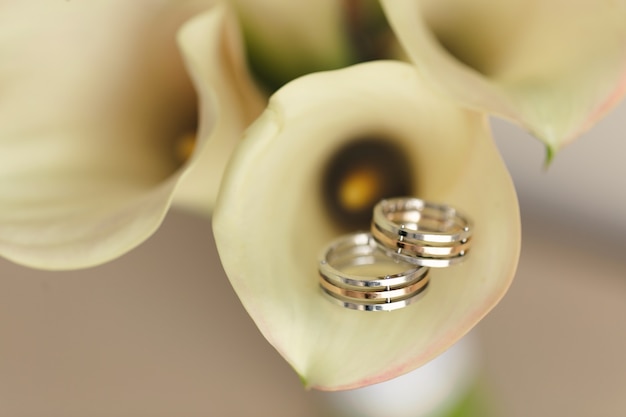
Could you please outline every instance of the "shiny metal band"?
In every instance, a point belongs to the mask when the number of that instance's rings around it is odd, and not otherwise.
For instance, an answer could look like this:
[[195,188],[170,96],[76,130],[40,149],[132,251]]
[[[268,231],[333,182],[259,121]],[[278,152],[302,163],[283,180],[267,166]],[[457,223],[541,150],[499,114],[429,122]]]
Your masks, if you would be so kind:
[[446,267],[461,262],[470,250],[472,231],[472,225],[469,219],[450,206],[430,203],[417,198],[394,198],[380,201],[375,207],[371,228],[372,235],[380,247],[387,255],[413,264],[430,267]]
[[334,241],[325,249],[320,258],[319,267],[320,275],[333,284],[344,288],[357,287],[363,287],[372,289],[381,288],[395,288],[413,283],[423,278],[429,269],[395,260],[396,265],[403,265],[407,268],[399,273],[368,277],[343,272],[346,268],[354,266],[369,265],[389,261],[388,257],[380,251],[376,242],[369,233],[358,233],[348,235]]
[[381,291],[377,291],[358,289],[349,289],[336,286],[324,279],[320,279],[320,286],[328,292],[348,299],[361,300],[383,301],[388,302],[392,299],[400,299],[410,295],[422,289],[428,284],[428,277],[424,277],[426,278],[405,287],[390,289],[386,289]]
[[360,302],[359,300],[347,299],[330,293],[322,288],[322,292],[328,300],[337,305],[349,309],[363,311],[391,311],[400,309],[408,306],[417,301],[423,297],[428,286],[428,281],[422,289],[406,298],[382,303],[374,303]]
[[[320,258],[319,265],[319,284],[323,294],[333,302],[346,308],[367,311],[389,311],[404,307],[416,300],[416,296],[424,291],[428,285],[428,268],[414,265],[403,261],[390,258],[381,251],[370,233],[358,233],[346,236],[334,241],[325,249]],[[371,276],[345,272],[351,268],[356,269],[369,266],[382,266],[401,271],[393,274]]]
[[402,250],[408,254],[415,256],[434,257],[450,257],[461,256],[470,249],[471,238],[452,246],[439,246],[421,245],[405,239],[399,240],[397,236],[392,237],[380,230],[376,227],[372,227],[372,234],[375,240],[386,247],[394,247]]

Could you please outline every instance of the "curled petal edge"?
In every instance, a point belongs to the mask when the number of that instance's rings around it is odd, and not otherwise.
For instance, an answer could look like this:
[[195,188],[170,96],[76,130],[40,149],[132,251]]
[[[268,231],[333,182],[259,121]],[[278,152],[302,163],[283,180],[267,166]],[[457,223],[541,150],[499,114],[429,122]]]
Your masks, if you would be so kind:
[[266,100],[252,80],[247,67],[238,23],[228,4],[218,3],[210,10],[193,18],[182,27],[177,37],[180,49],[198,95],[199,119],[196,140],[202,143],[201,150],[193,154],[194,164],[185,174],[176,191],[174,201],[176,205],[208,216],[212,212],[225,167],[234,148],[239,141],[245,129],[262,111]]

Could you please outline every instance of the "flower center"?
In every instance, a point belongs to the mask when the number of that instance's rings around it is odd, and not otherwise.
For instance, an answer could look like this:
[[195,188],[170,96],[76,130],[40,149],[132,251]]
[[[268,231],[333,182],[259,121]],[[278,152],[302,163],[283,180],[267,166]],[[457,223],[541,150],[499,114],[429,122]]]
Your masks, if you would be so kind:
[[174,145],[174,151],[175,157],[179,164],[184,164],[191,156],[195,148],[197,136],[197,131],[190,131],[183,134],[176,138]]
[[374,205],[383,198],[410,195],[414,194],[414,185],[412,171],[408,159],[393,141],[369,138],[361,138],[350,143],[337,151],[325,168],[321,186],[321,191],[323,200],[331,217],[338,227],[345,230],[365,230],[369,228]]
[[196,147],[198,131],[198,107],[195,96],[186,100],[180,106],[181,112],[173,117],[172,124],[166,132],[168,138],[168,149],[174,169],[178,169],[190,159]]

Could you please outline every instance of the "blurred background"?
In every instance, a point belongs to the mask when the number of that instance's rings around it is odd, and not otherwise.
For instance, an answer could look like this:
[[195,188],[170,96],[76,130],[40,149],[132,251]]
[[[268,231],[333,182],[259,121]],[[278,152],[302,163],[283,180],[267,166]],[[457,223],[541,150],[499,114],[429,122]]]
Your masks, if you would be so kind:
[[[296,375],[263,339],[237,301],[220,267],[208,220],[173,210],[159,231],[145,244],[114,262],[88,270],[62,273],[34,271],[0,260],[0,417],[199,416],[321,416],[330,394],[303,391]],[[494,134],[513,176],[519,194],[523,224],[523,246],[518,272],[509,293],[471,334],[479,352],[473,360],[494,416],[512,417],[545,416],[626,416],[626,256],[622,253],[626,247],[626,107],[624,103],[607,118],[560,153],[548,169],[543,167],[544,153],[542,145],[517,128],[501,121],[493,121]]]

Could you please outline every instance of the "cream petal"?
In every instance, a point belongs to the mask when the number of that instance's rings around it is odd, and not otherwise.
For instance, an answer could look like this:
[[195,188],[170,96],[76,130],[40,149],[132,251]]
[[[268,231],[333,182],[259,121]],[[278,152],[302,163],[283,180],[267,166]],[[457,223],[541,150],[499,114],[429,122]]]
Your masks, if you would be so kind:
[[381,0],[392,26],[411,59],[428,80],[453,97],[467,105],[511,120],[521,125],[545,143],[550,155],[589,128],[621,99],[626,91],[626,0],[608,1],[582,0],[571,2],[552,0],[507,0],[496,2],[488,0]]
[[271,87],[277,87],[298,76],[316,71],[339,68],[351,62],[349,40],[345,29],[342,3],[335,0],[322,0],[299,2],[288,0],[233,0],[243,25],[251,60],[259,77]]
[[52,269],[80,268],[104,262],[122,254],[146,239],[158,226],[167,209],[178,176],[185,170],[172,154],[176,139],[182,132],[195,128],[196,116],[195,94],[177,50],[175,33],[183,22],[213,2],[167,2],[107,0],[53,2],[28,0],[3,2],[0,6],[0,150],[0,254],[16,262],[33,267]]
[[[412,370],[439,355],[471,329],[503,297],[514,275],[520,247],[519,213],[513,184],[489,134],[485,116],[458,107],[432,91],[409,64],[380,61],[299,78],[276,93],[262,116],[250,127],[227,168],[213,218],[214,232],[222,263],[243,304],[270,343],[285,357],[309,387],[330,390],[355,388],[387,380]],[[433,271],[430,292],[419,302],[407,308],[382,314],[347,310],[331,304],[319,293],[317,281],[317,255],[330,240],[342,233],[329,214],[322,183],[328,162],[349,140],[373,135],[386,139],[384,144],[405,153],[414,181],[413,195],[455,206],[473,218],[475,225],[472,254],[461,265]]]
[[203,142],[202,151],[194,155],[196,161],[178,186],[175,195],[175,203],[204,214],[211,213],[225,166],[233,149],[238,142],[244,130],[263,110],[266,100],[251,80],[246,64],[238,24],[227,4],[221,4],[187,22],[181,30],[178,39],[181,50],[198,95],[199,117],[198,140]]

